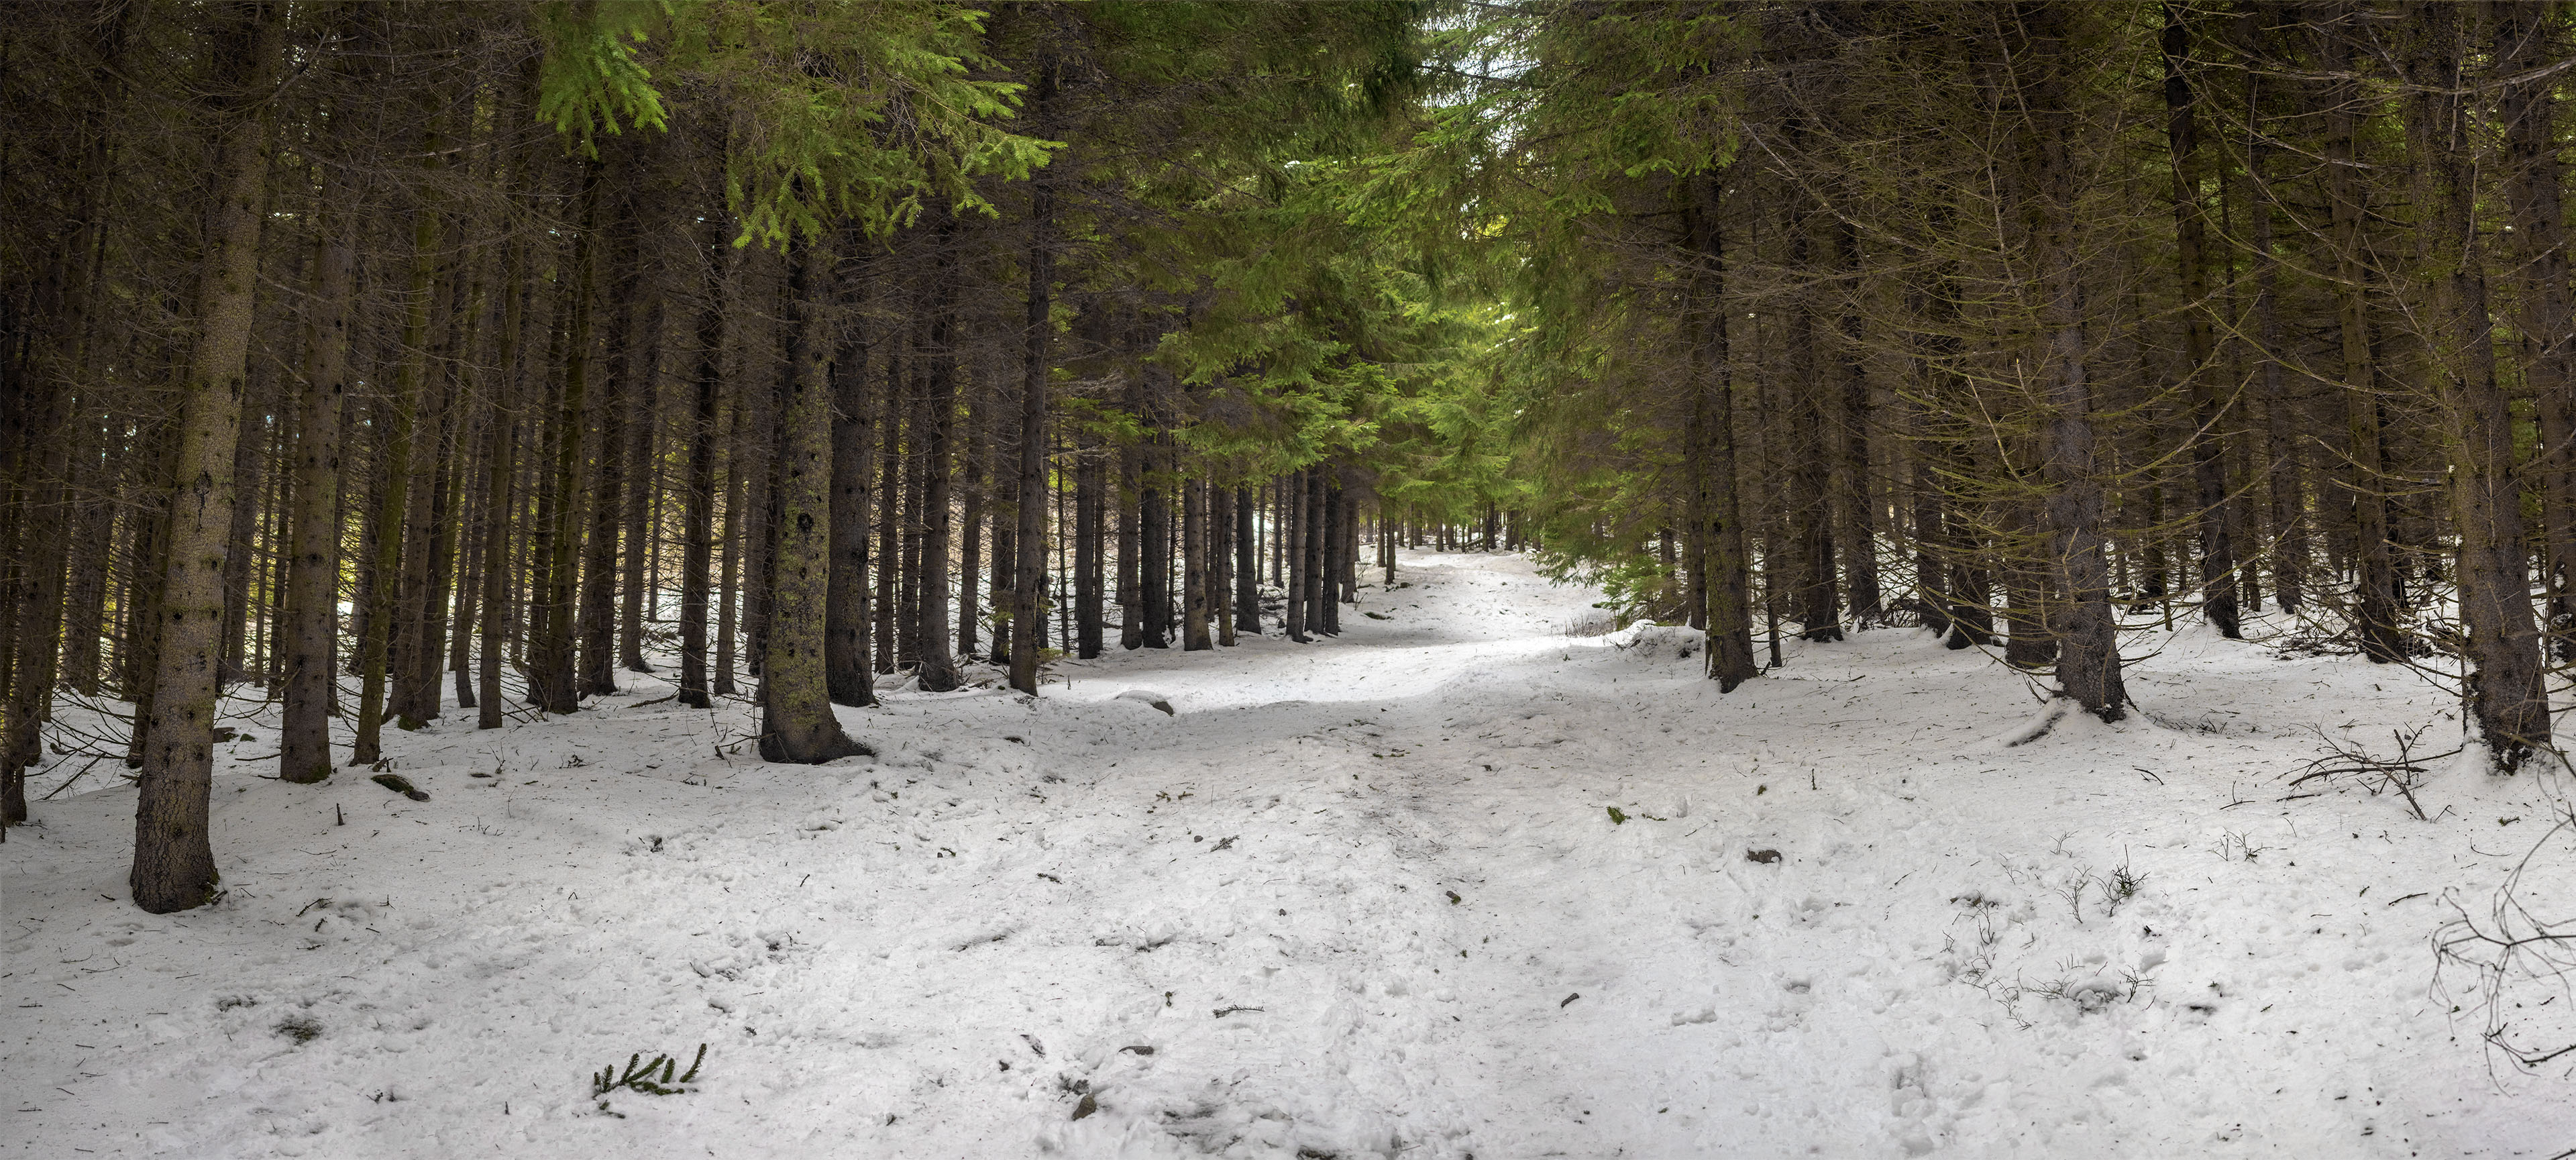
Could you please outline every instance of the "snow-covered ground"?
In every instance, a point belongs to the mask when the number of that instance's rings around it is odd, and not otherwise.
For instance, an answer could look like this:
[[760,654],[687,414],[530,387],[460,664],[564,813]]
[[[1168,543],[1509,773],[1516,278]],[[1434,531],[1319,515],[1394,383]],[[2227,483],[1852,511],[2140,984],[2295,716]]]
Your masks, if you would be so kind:
[[[1790,650],[1786,667],[1722,698],[1671,630],[1566,637],[1597,593],[1550,586],[1515,556],[1406,555],[1398,589],[1368,588],[1338,641],[1128,654],[1063,667],[1038,701],[984,688],[842,714],[882,755],[818,768],[763,765],[750,754],[748,707],[682,711],[653,678],[576,716],[477,734],[468,716],[387,741],[395,769],[431,795],[415,803],[349,771],[313,788],[272,782],[273,721],[218,751],[215,843],[228,894],[209,909],[151,917],[123,902],[134,793],[100,768],[36,810],[5,850],[8,1144],[14,1155],[948,1157],[1075,1156],[2562,1156],[2576,1144],[2575,1054],[2526,1077],[2483,1048],[2474,977],[2436,974],[2432,938],[2456,903],[2477,915],[2558,814],[2561,780],[2441,773],[2422,794],[2429,825],[2393,796],[2286,783],[2326,733],[2379,744],[2401,722],[2457,731],[2443,698],[2403,673],[2179,633],[2130,677],[2144,715],[2114,728],[2078,717],[2019,747],[2037,706],[2019,677],[1903,629]],[[592,1095],[594,1072],[706,1044],[688,1093]],[[2564,994],[2524,986],[2515,1034],[2576,1041]],[[2576,917],[2563,853],[2532,867],[2538,899]]]

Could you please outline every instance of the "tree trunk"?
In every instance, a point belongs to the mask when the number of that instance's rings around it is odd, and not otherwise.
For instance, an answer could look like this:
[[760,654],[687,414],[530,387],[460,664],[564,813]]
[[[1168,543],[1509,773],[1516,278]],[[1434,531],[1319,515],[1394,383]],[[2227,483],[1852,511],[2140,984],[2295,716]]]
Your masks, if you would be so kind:
[[953,428],[957,401],[956,312],[958,266],[955,251],[959,234],[952,222],[937,231],[938,254],[930,296],[923,407],[926,418],[922,455],[924,523],[920,562],[917,678],[922,692],[948,692],[960,687],[961,678],[949,637],[950,557],[952,532]]
[[898,592],[903,521],[901,485],[903,416],[905,350],[899,321],[888,337],[884,388],[878,407],[878,453],[881,461],[877,492],[877,522],[874,615],[874,665],[876,673],[891,674],[896,671]]
[[2231,533],[2233,524],[2225,455],[2231,419],[2219,384],[2210,317],[2205,210],[2198,191],[2202,171],[2186,9],[2181,0],[2164,0],[2162,43],[2167,131],[2177,235],[2175,252],[2183,305],[2185,374],[2197,429],[2190,445],[2198,514],[2203,615],[2228,639],[2240,638],[2235,552]]
[[699,258],[709,263],[708,296],[699,316],[686,493],[684,503],[680,622],[681,662],[677,696],[681,704],[694,708],[710,708],[708,619],[713,552],[715,463],[719,397],[723,387],[725,270],[735,259],[717,227],[711,226]]
[[988,493],[987,429],[991,426],[991,408],[981,396],[974,400],[967,422],[967,446],[961,460],[965,477],[958,528],[955,628],[955,653],[961,664],[976,657],[980,641],[978,613],[984,594],[983,553],[985,546],[982,534]]
[[778,257],[764,249],[751,255],[752,276],[747,279],[756,301],[770,308],[756,312],[747,331],[742,365],[741,405],[747,408],[744,426],[745,497],[741,550],[743,555],[741,627],[744,668],[749,675],[762,676],[773,589],[774,557],[777,534],[781,387],[784,375],[792,375],[792,368],[782,368],[778,355],[782,347],[776,324],[766,320],[783,300],[783,274]]
[[[1339,485],[1340,470],[1337,466],[1324,474],[1320,491],[1320,526],[1323,532],[1317,570],[1319,581],[1314,614],[1322,632],[1332,636],[1340,634],[1339,605],[1348,553],[1349,539],[1343,493]],[[1488,504],[1486,551],[1494,551],[1497,526],[1493,506]]]
[[2324,86],[2326,185],[2330,207],[2337,310],[2351,475],[2347,483],[2352,502],[2356,587],[2352,614],[2364,655],[2374,663],[2394,663],[2404,656],[2404,637],[2398,622],[2397,582],[2390,529],[2374,359],[2377,345],[2366,304],[2370,289],[2363,251],[2366,208],[2357,168],[2361,162],[2359,124],[2360,84],[2353,77],[2352,32],[2338,27],[2321,36],[2320,63],[2329,80]]
[[[1815,334],[1817,320],[1812,290],[1788,307],[1787,352],[1797,381],[1792,390],[1789,438],[1794,446],[1790,502],[1800,568],[1794,617],[1801,624],[1801,637],[1814,642],[1843,640],[1832,511],[1831,463],[1823,404],[1825,386]],[[1801,269],[1810,263],[1810,232],[1803,209],[1790,225],[1791,264]]]
[[[2256,389],[2265,409],[2266,475],[2273,537],[2268,555],[2274,597],[2284,613],[2296,613],[2306,602],[2306,568],[2308,552],[2304,464],[2294,429],[2294,402],[2285,390],[2282,357],[2285,346],[2279,303],[2279,262],[2274,251],[2270,149],[2258,129],[2249,135],[2247,166],[2250,205],[2248,231],[2255,256]],[[2251,51],[2267,50],[2256,11],[2250,8],[2241,16]],[[2256,71],[2247,71],[2247,108],[2259,111],[2263,105]]]
[[2011,500],[1998,505],[2009,523],[1997,540],[1997,569],[2004,596],[2000,616],[2005,632],[2004,660],[2015,668],[2033,672],[2045,669],[2057,658],[2058,642],[2050,624],[2050,593],[2045,590],[2053,578],[2053,560],[2043,559],[2050,545],[2045,529],[2036,524],[2029,501]]
[[915,337],[909,377],[904,381],[901,408],[907,433],[902,448],[902,492],[899,555],[895,561],[897,567],[896,666],[918,676],[923,649],[922,594],[923,539],[927,529],[923,499],[926,482],[926,448],[929,422],[927,357],[920,336]]
[[425,346],[416,356],[406,351],[406,359],[418,358],[422,370],[409,396],[414,416],[407,458],[412,471],[403,493],[398,579],[393,595],[392,637],[388,653],[389,714],[403,730],[417,730],[437,715],[439,696],[436,663],[438,651],[429,638],[439,540],[443,531],[442,488],[450,462],[448,438],[456,394],[449,376],[452,363],[447,343],[431,336],[445,335],[463,270],[433,271],[435,285]]
[[1256,488],[1243,488],[1236,491],[1234,508],[1236,564],[1235,568],[1234,623],[1239,632],[1260,635],[1262,631],[1259,604],[1259,577],[1262,540],[1256,518]]
[[[1013,601],[1017,553],[1014,537],[1017,509],[1010,503],[997,503],[992,505],[987,601],[994,618],[987,661],[1008,670],[1010,655],[1010,629],[1008,620]],[[999,429],[990,432],[996,449],[987,476],[994,498],[999,499],[1005,470]],[[1003,413],[997,411],[994,418],[997,425],[1002,419]],[[1010,470],[1016,471],[1016,459],[1009,459]],[[1010,416],[1015,421],[1015,407]]]
[[505,265],[505,303],[496,362],[490,380],[495,384],[490,427],[484,432],[487,467],[485,486],[479,634],[481,640],[476,672],[478,729],[500,729],[505,719],[502,673],[510,622],[509,605],[514,591],[510,528],[522,511],[515,492],[518,456],[517,431],[526,418],[517,401],[524,395],[526,338],[530,324],[527,308],[536,288],[526,284],[530,245],[512,244]]
[[[1963,512],[1953,509],[1943,553],[1949,562],[1950,631],[1944,645],[1951,650],[1990,646],[1994,640],[1992,552],[1987,536],[1976,528],[1973,507]],[[1965,444],[1943,444],[1947,459],[1954,468],[1964,471],[1972,455]]]
[[[401,604],[406,517],[410,512],[418,413],[428,366],[428,338],[436,297],[442,222],[439,207],[426,196],[414,210],[413,256],[396,369],[390,391],[374,408],[381,457],[375,472],[378,482],[371,522],[370,568],[361,601],[365,617],[360,646],[361,699],[350,764],[372,765],[381,760],[381,729],[388,711],[388,685],[394,669],[394,640],[403,623]],[[438,158],[444,149],[434,129],[422,146],[425,157]]]
[[[9,551],[24,564],[9,623],[0,636],[8,667],[0,682],[7,690],[5,733],[0,733],[0,826],[20,824],[29,818],[24,791],[24,771],[42,759],[41,723],[50,713],[63,609],[66,552],[62,551],[67,484],[74,461],[71,455],[74,381],[66,374],[39,388],[28,402],[20,474],[18,514],[14,527],[0,530],[0,551]],[[75,236],[72,252],[74,262],[87,259]],[[79,360],[78,332],[74,332],[69,358]],[[0,368],[0,375],[28,373],[24,364],[14,369]],[[0,353],[0,361],[15,357],[15,351]],[[13,533],[20,543],[14,548],[6,542]],[[67,296],[83,294],[76,285]]]
[[[70,556],[63,647],[58,665],[61,683],[85,696],[96,696],[100,690],[100,640],[104,626],[112,513],[108,503],[85,496],[73,502],[67,549]],[[102,433],[85,402],[79,418],[82,436],[81,454],[95,454]]]
[[[2295,404],[2284,387],[2284,328],[2280,317],[2279,260],[2275,253],[2273,210],[2279,199],[2272,185],[2271,146],[2264,132],[2271,100],[2261,86],[2271,78],[2258,70],[2244,70],[2244,105],[2249,119],[2243,185],[2249,220],[2245,229],[2254,256],[2254,389],[2264,409],[2263,458],[2271,534],[2266,559],[2275,598],[2283,613],[2296,614],[2306,602],[2308,542],[2305,489],[2306,467],[2294,426]],[[2238,13],[2239,49],[2256,60],[2277,54],[2261,10],[2248,5]]]
[[134,857],[128,883],[136,906],[152,914],[201,906],[214,896],[218,880],[209,839],[211,756],[224,565],[234,498],[230,456],[240,416],[258,280],[259,247],[267,170],[268,88],[281,47],[285,12],[277,5],[227,4],[216,9],[213,76],[222,87],[206,101],[216,120],[203,259],[197,294],[198,337],[189,362],[171,502],[171,543],[160,608],[162,631],[154,672],[150,735],[140,776]]
[[1117,549],[1117,584],[1116,601],[1121,610],[1121,648],[1131,650],[1142,647],[1144,640],[1142,577],[1139,559],[1142,542],[1141,507],[1142,488],[1138,449],[1132,444],[1122,444],[1117,452],[1119,467]]
[[1752,653],[1748,566],[1744,524],[1737,489],[1737,461],[1721,216],[1723,172],[1694,180],[1683,222],[1694,267],[1691,349],[1688,369],[1691,397],[1686,432],[1688,543],[1703,599],[1707,638],[1703,673],[1727,693],[1760,672]]
[[595,465],[584,499],[590,521],[582,558],[577,619],[579,695],[585,696],[617,694],[616,665],[617,592],[626,481],[630,400],[635,393],[635,317],[643,309],[637,302],[640,280],[638,252],[640,223],[633,201],[636,167],[628,150],[621,150],[611,169],[615,210],[608,237],[612,289],[607,303],[608,331],[603,349],[591,441]]
[[228,551],[224,577],[225,607],[222,617],[218,688],[246,679],[247,623],[252,614],[250,586],[256,555],[256,539],[267,456],[268,435],[267,416],[275,410],[270,374],[247,374],[242,420],[236,433],[231,471],[236,498],[227,535]]
[[[79,208],[75,226],[54,249],[62,313],[52,342],[30,341],[40,325],[13,292],[0,307],[0,482],[10,478],[9,457],[24,456],[21,517],[0,528],[0,550],[28,564],[7,624],[0,630],[0,683],[9,690],[5,734],[0,734],[0,843],[6,840],[5,826],[27,821],[24,773],[44,756],[40,724],[51,717],[54,689],[63,678],[86,694],[95,688],[98,608],[81,603],[104,594],[96,571],[103,562],[93,499],[74,496],[75,466],[86,472],[95,461],[98,403],[100,329],[110,301],[106,273],[107,199],[114,186],[117,135],[108,114],[124,90],[120,80],[97,88],[94,103],[77,121]],[[107,77],[120,76],[131,25],[142,11],[134,7],[121,19],[90,26],[91,64]]]
[[584,496],[579,489],[583,443],[590,403],[588,396],[603,184],[599,165],[582,166],[582,214],[562,292],[569,299],[568,320],[560,329],[565,345],[555,418],[550,436],[554,460],[548,479],[555,499],[543,545],[546,559],[534,640],[529,651],[530,696],[546,713],[567,714],[580,709],[575,634],[576,574]]
[[180,433],[175,420],[156,422],[145,436],[134,440],[142,461],[135,471],[135,505],[127,512],[128,544],[125,584],[118,601],[124,620],[119,645],[119,691],[135,705],[126,763],[131,768],[142,768],[153,722],[152,709],[163,620],[162,594],[168,574],[174,493],[180,488]]
[[530,489],[534,495],[533,514],[519,538],[520,570],[524,579],[516,596],[519,616],[512,660],[524,671],[523,698],[527,704],[541,707],[545,702],[545,683],[551,673],[543,666],[551,664],[549,640],[554,557],[552,546],[559,524],[555,466],[564,425],[560,419],[571,275],[567,264],[559,259],[553,267],[557,274],[544,329],[548,339],[545,357],[535,370],[533,391],[528,395],[530,407],[543,418],[540,437],[536,439],[519,485]]
[[1928,359],[1918,356],[1910,361],[1914,389],[1922,395],[1901,404],[1909,421],[1909,487],[1911,534],[1915,548],[1916,600],[1924,628],[1937,638],[1950,632],[1953,601],[1943,551],[1950,538],[1945,492],[1935,468],[1936,448],[1932,409],[1926,404],[1934,379]]
[[[650,322],[630,379],[635,400],[628,422],[623,456],[629,478],[625,487],[622,537],[624,546],[623,574],[619,582],[618,665],[630,672],[647,673],[654,671],[644,654],[646,596],[660,579],[647,569],[656,529],[650,518],[661,487],[654,455],[658,430],[664,344],[672,310],[661,277],[650,278],[652,305],[637,304],[634,309]],[[653,225],[663,224],[657,214]]]
[[[830,564],[825,646],[826,691],[833,704],[862,707],[876,705],[868,648],[870,611],[868,565],[871,459],[875,405],[866,322],[852,320],[842,348],[830,370],[833,387]],[[711,385],[701,403],[702,411],[713,408]],[[865,286],[859,294],[863,308],[870,297]],[[873,282],[870,272],[860,278]]]
[[2468,52],[2462,21],[2476,13],[2447,3],[2419,3],[2408,16],[2413,42],[2409,63],[2408,129],[2429,260],[2422,273],[2431,329],[2425,335],[2447,426],[2451,513],[2459,544],[2460,615],[2464,626],[2469,708],[2494,769],[2509,773],[2549,740],[2551,724],[2514,477],[2515,449],[2507,394],[2496,373],[2482,241],[2478,232],[2476,163],[2468,136],[2470,111],[2461,91]]
[[[1140,562],[1140,596],[1143,625],[1142,647],[1153,649],[1169,648],[1171,641],[1172,601],[1170,574],[1174,558],[1169,528],[1172,518],[1166,489],[1149,482],[1140,500],[1142,540]],[[1150,472],[1147,478],[1151,482],[1160,472]]]
[[1309,603],[1306,596],[1309,580],[1309,541],[1312,521],[1306,517],[1309,471],[1301,470],[1282,478],[1280,505],[1284,522],[1284,552],[1287,568],[1283,630],[1289,641],[1307,644]]
[[711,691],[718,696],[731,696],[739,693],[735,678],[737,622],[743,551],[741,513],[745,503],[747,446],[750,439],[744,405],[739,400],[729,405],[729,438],[727,446],[727,487],[721,537],[725,550],[717,602],[717,627]]
[[1183,651],[1205,651],[1214,647],[1210,632],[1207,567],[1207,502],[1204,485],[1196,480],[1181,483],[1183,490],[1183,544],[1184,590]]
[[642,359],[643,371],[630,381],[639,395],[625,424],[625,438],[622,456],[628,478],[621,493],[623,504],[620,538],[623,547],[617,588],[616,667],[641,674],[655,671],[644,654],[647,594],[658,579],[648,568],[655,528],[651,520],[653,501],[660,491],[654,459],[656,428],[659,421],[660,339],[668,300],[657,299],[650,312],[654,320]]
[[345,167],[332,164],[326,171],[316,230],[311,303],[306,310],[303,383],[296,423],[296,482],[288,592],[284,701],[280,741],[280,778],[293,784],[326,780],[333,770],[328,725],[334,705],[341,537],[340,508],[342,410],[348,386],[351,298],[354,291],[358,214],[349,208],[352,181]]
[[1382,511],[1379,517],[1378,536],[1379,563],[1383,570],[1382,586],[1391,589],[1396,585],[1396,554],[1398,543],[1397,535],[1402,529],[1402,524],[1391,522]]
[[[496,312],[486,300],[488,289],[477,284],[464,295],[456,315],[455,332],[449,344],[451,389],[457,392],[438,493],[432,508],[436,525],[427,616],[421,635],[422,708],[433,718],[442,711],[442,673],[454,672],[461,708],[476,707],[473,692],[464,675],[473,622],[476,548],[473,497],[480,495],[482,458],[478,442],[479,424],[492,421],[482,351],[485,329],[497,327]],[[462,388],[468,375],[474,376],[472,390]]]
[[1205,614],[1213,619],[1217,645],[1225,647],[1237,645],[1235,625],[1229,611],[1232,566],[1231,533],[1235,505],[1232,490],[1211,488],[1205,502],[1204,514],[1206,529],[1206,582],[1202,597]]
[[1171,646],[1172,598],[1170,583],[1172,556],[1168,454],[1163,446],[1160,374],[1150,368],[1143,371],[1146,395],[1140,418],[1149,433],[1139,452],[1142,459],[1141,490],[1137,504],[1140,524],[1138,617],[1141,621],[1141,647],[1157,649]]
[[1859,240],[1851,222],[1837,216],[1831,223],[1839,267],[1838,289],[1843,298],[1837,319],[1839,342],[1837,365],[1841,394],[1841,438],[1839,465],[1842,533],[1851,617],[1856,630],[1883,624],[1886,614],[1880,583],[1876,550],[1878,534],[1872,446],[1873,408],[1863,360]]
[[2063,75],[2076,54],[2065,42],[2066,11],[2048,6],[2028,12],[2020,22],[2030,41],[2030,72],[2015,78],[2023,111],[2023,154],[2031,168],[2022,188],[2034,203],[2027,209],[2033,265],[2039,271],[2038,338],[2045,411],[2042,428],[2043,530],[2055,570],[2052,627],[2058,644],[2057,673],[2062,693],[2107,722],[2122,718],[2126,701],[2101,531],[2102,491],[2096,467],[2092,387],[2087,373],[2081,274],[2076,236],[2079,177],[2070,150],[2074,127]]
[[804,242],[796,280],[797,307],[785,404],[779,427],[780,520],[775,561],[775,586],[761,688],[763,713],[759,749],[764,761],[815,764],[872,751],[845,735],[830,700],[823,653],[829,594],[833,400],[828,380],[834,251],[827,235]]
[[[1014,544],[1017,554],[1014,580],[1010,654],[1010,686],[1033,697],[1037,691],[1039,654],[1043,645],[1046,578],[1047,417],[1053,323],[1051,319],[1057,167],[1051,166],[1032,176],[1023,340]],[[1050,56],[1040,66],[1030,105],[1032,124],[1039,132],[1052,129],[1060,63]]]
[[[1327,476],[1326,521],[1329,532],[1325,572],[1324,611],[1327,628],[1338,635],[1341,625],[1339,618],[1340,605],[1355,595],[1355,570],[1352,565],[1356,548],[1355,497],[1343,487],[1343,471],[1337,466]],[[1499,538],[1501,525],[1497,507],[1489,503],[1489,520]],[[1498,550],[1502,540],[1494,540]]]
[[1305,497],[1301,519],[1304,526],[1305,559],[1300,598],[1306,607],[1306,630],[1310,636],[1330,632],[1326,578],[1328,574],[1331,527],[1325,469],[1317,467],[1306,470]]
[[[447,667],[452,675],[459,709],[479,707],[471,668],[471,647],[477,629],[482,589],[481,576],[491,565],[484,553],[489,523],[502,514],[491,511],[483,500],[491,494],[490,477],[497,468],[489,457],[488,439],[477,439],[471,459],[472,467],[459,477],[459,506],[472,505],[459,530],[460,553],[455,589],[457,605]],[[459,432],[460,450],[470,435],[488,435],[488,429],[505,421],[497,406],[501,387],[480,373],[478,396],[485,400],[480,430]]]
[[1076,655],[1081,659],[1094,659],[1102,653],[1105,594],[1104,558],[1106,467],[1100,445],[1087,437],[1077,452],[1074,545],[1074,613],[1076,625]]
[[[2524,82],[2510,90],[2503,105],[2509,151],[2510,201],[2522,252],[2524,285],[2520,293],[2527,384],[2534,397],[2538,444],[2529,467],[2532,489],[2539,499],[2547,613],[2544,627],[2558,662],[2576,661],[2576,308],[2571,308],[2570,275],[2553,81]],[[2511,48],[2504,70],[2530,76],[2568,52],[2560,23],[2543,5],[2521,4],[2499,10],[2510,14],[2497,39]]]

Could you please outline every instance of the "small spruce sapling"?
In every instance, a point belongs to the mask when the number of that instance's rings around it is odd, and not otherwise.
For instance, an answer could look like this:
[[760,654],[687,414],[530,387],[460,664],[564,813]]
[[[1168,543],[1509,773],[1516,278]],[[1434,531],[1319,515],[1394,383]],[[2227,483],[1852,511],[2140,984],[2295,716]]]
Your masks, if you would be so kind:
[[418,789],[405,778],[398,774],[390,773],[380,773],[373,776],[370,780],[413,801],[429,801],[429,794]]
[[676,1063],[674,1057],[658,1054],[652,1061],[640,1063],[640,1052],[632,1055],[622,1074],[613,1065],[592,1076],[595,1097],[602,1097],[601,1106],[605,1111],[607,1095],[622,1087],[642,1094],[668,1095],[685,1093],[697,1076],[706,1051],[706,1044],[701,1043],[689,1069],[675,1077]]
[[2135,898],[2144,884],[2145,876],[2134,871],[2125,858],[2123,863],[2112,871],[2109,877],[2099,881],[2108,916],[2116,916],[2121,907]]

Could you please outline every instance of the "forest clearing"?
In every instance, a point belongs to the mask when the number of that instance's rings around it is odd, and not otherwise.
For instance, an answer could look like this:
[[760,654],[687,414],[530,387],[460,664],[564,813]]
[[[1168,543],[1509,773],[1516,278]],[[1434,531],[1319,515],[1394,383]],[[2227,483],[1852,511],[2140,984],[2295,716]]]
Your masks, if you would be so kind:
[[2576,1156],[2576,284],[2566,220],[2576,9],[2553,0],[1635,0],[490,0],[30,0],[0,30],[0,944],[15,1155],[1521,1157],[1526,1156]]

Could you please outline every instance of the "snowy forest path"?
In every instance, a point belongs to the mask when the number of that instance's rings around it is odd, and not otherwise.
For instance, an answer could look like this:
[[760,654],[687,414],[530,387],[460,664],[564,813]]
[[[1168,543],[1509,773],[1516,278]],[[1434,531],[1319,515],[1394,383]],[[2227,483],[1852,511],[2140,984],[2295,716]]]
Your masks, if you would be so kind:
[[[1059,665],[1044,696],[887,691],[884,708],[841,713],[880,753],[811,768],[753,760],[749,705],[681,711],[649,676],[573,715],[482,733],[460,716],[387,739],[392,767],[430,796],[414,802],[349,771],[311,787],[252,777],[274,724],[238,705],[246,735],[219,755],[215,818],[226,900],[153,918],[119,901],[134,793],[122,786],[46,800],[7,864],[11,1076],[25,1140],[108,1155],[553,1156],[703,1142],[714,1156],[1442,1157],[1760,1155],[2192,1155],[2239,1143],[2309,1155],[2509,1154],[2576,1134],[2576,1112],[2545,1082],[2491,1077],[2471,1035],[2426,988],[2441,898],[2485,899],[2548,808],[2542,781],[2443,777],[2424,792],[2456,821],[2427,827],[2366,793],[2276,802],[2320,727],[2358,738],[2442,712],[2440,697],[2349,658],[2292,657],[2188,632],[2137,670],[2141,715],[2116,728],[2073,718],[2030,745],[2002,746],[2034,713],[2020,678],[1899,629],[1789,650],[1788,665],[1724,696],[1700,676],[1691,633],[1651,627],[1572,637],[1599,593],[1547,583],[1517,555],[1405,554],[1398,588],[1364,587],[1340,637],[1300,646],[1269,636],[1209,652],[1143,650]],[[598,1067],[708,1044],[691,1095],[592,1094]]]

